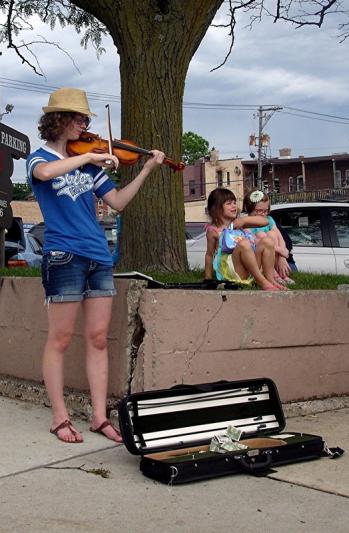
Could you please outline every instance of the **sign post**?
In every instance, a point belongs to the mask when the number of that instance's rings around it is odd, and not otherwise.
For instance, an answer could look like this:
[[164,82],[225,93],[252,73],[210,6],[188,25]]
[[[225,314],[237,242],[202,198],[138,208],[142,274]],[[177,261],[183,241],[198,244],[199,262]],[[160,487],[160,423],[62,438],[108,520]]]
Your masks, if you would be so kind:
[[28,137],[22,133],[5,125],[0,122],[0,268],[3,268],[5,263],[5,229],[11,227],[13,215],[11,205],[13,185],[10,179],[12,175],[14,166],[13,159],[18,159],[22,158],[26,159],[30,152],[30,142]]

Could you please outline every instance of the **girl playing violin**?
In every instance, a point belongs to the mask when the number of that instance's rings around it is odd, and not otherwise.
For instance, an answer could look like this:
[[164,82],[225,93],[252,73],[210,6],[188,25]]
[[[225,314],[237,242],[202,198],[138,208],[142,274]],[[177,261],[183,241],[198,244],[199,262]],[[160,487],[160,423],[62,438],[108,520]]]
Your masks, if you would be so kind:
[[112,271],[112,260],[104,233],[96,219],[95,196],[118,212],[122,211],[136,194],[150,172],[163,162],[164,154],[156,149],[151,151],[152,158],[146,161],[143,168],[133,181],[117,192],[113,184],[102,168],[118,168],[118,158],[110,153],[89,153],[68,157],[67,143],[78,139],[88,127],[92,114],[85,91],[62,87],[51,94],[38,127],[41,138],[47,142],[27,158],[28,177],[43,214],[45,225],[45,237],[42,270],[42,282],[45,290],[48,316],[48,335],[43,356],[43,374],[46,388],[52,407],[52,423],[50,431],[60,440],[71,443],[83,442],[82,434],[71,423],[64,401],[64,354],[70,343],[79,306],[83,307],[85,324],[86,366],[91,395],[92,409],[91,431],[99,433],[121,444],[122,439],[118,429],[106,418],[106,406],[108,375],[107,333],[111,317],[112,298],[115,294]]

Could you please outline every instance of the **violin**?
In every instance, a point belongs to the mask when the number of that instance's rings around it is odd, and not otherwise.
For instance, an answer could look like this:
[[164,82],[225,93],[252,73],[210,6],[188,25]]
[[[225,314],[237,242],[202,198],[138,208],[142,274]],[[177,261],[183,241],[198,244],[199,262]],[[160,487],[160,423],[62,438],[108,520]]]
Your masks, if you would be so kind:
[[[70,156],[85,154],[89,152],[98,153],[110,153],[110,146],[109,141],[102,138],[97,134],[85,131],[81,134],[79,139],[75,141],[68,141],[67,146],[67,151]],[[118,159],[121,164],[130,166],[135,164],[143,155],[152,156],[151,151],[141,148],[131,141],[121,140],[114,140],[111,141],[112,148],[112,152]],[[185,164],[181,161],[177,164],[173,160],[166,157],[163,162],[171,167],[175,171],[180,171],[185,168]]]

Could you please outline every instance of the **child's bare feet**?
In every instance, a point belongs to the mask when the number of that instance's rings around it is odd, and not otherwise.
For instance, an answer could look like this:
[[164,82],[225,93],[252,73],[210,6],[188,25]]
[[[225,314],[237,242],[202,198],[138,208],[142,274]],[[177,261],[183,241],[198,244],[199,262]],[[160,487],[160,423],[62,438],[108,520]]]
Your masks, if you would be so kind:
[[261,289],[267,291],[280,291],[280,289],[275,285],[267,280],[266,281],[261,283],[260,286]]
[[273,280],[273,284],[281,290],[286,291],[288,290],[287,286],[278,279],[279,280]]
[[[282,283],[281,282],[281,278],[275,278],[275,276],[273,275],[267,275],[265,276],[267,280],[267,281],[273,285],[278,289],[283,291],[287,291],[289,289]],[[268,290],[270,290],[269,288]]]
[[83,439],[82,435],[76,430],[69,419],[67,419],[57,425],[54,425],[50,430],[51,433],[55,435],[60,440],[67,443],[82,443]]

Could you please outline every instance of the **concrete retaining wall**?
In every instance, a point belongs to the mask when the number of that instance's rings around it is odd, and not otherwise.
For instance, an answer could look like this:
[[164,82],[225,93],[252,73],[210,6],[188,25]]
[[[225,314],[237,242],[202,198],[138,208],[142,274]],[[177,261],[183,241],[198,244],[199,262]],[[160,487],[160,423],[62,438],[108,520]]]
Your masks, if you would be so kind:
[[[180,383],[199,383],[223,379],[230,380],[268,376],[276,381],[283,402],[349,394],[349,330],[348,326],[349,291],[292,291],[285,293],[218,291],[147,290],[142,282],[117,280],[118,297],[114,299],[113,314],[109,337],[110,369],[109,395],[120,398],[127,392],[168,387]],[[47,332],[47,321],[40,278],[2,278],[0,282],[0,374],[41,383],[41,354]],[[82,332],[82,317],[79,316],[75,335],[66,355],[66,385],[78,391],[88,390],[84,366],[84,346]]]
[[[40,278],[5,278],[1,280],[0,299],[0,374],[33,381],[42,381],[41,368],[41,356],[48,332],[46,308],[44,304],[44,295]],[[118,297],[114,298],[112,320],[109,336],[110,370],[109,393],[121,397],[128,388],[129,368],[129,352],[128,347],[131,343],[133,329],[129,330],[128,325],[134,323],[133,312],[133,293],[136,288],[136,303],[138,300],[139,289],[136,287],[128,289],[128,282],[119,282],[118,287]],[[65,357],[65,382],[67,387],[83,391],[88,389],[87,379],[85,374],[83,328],[82,313],[80,313],[76,325],[76,332]]]

